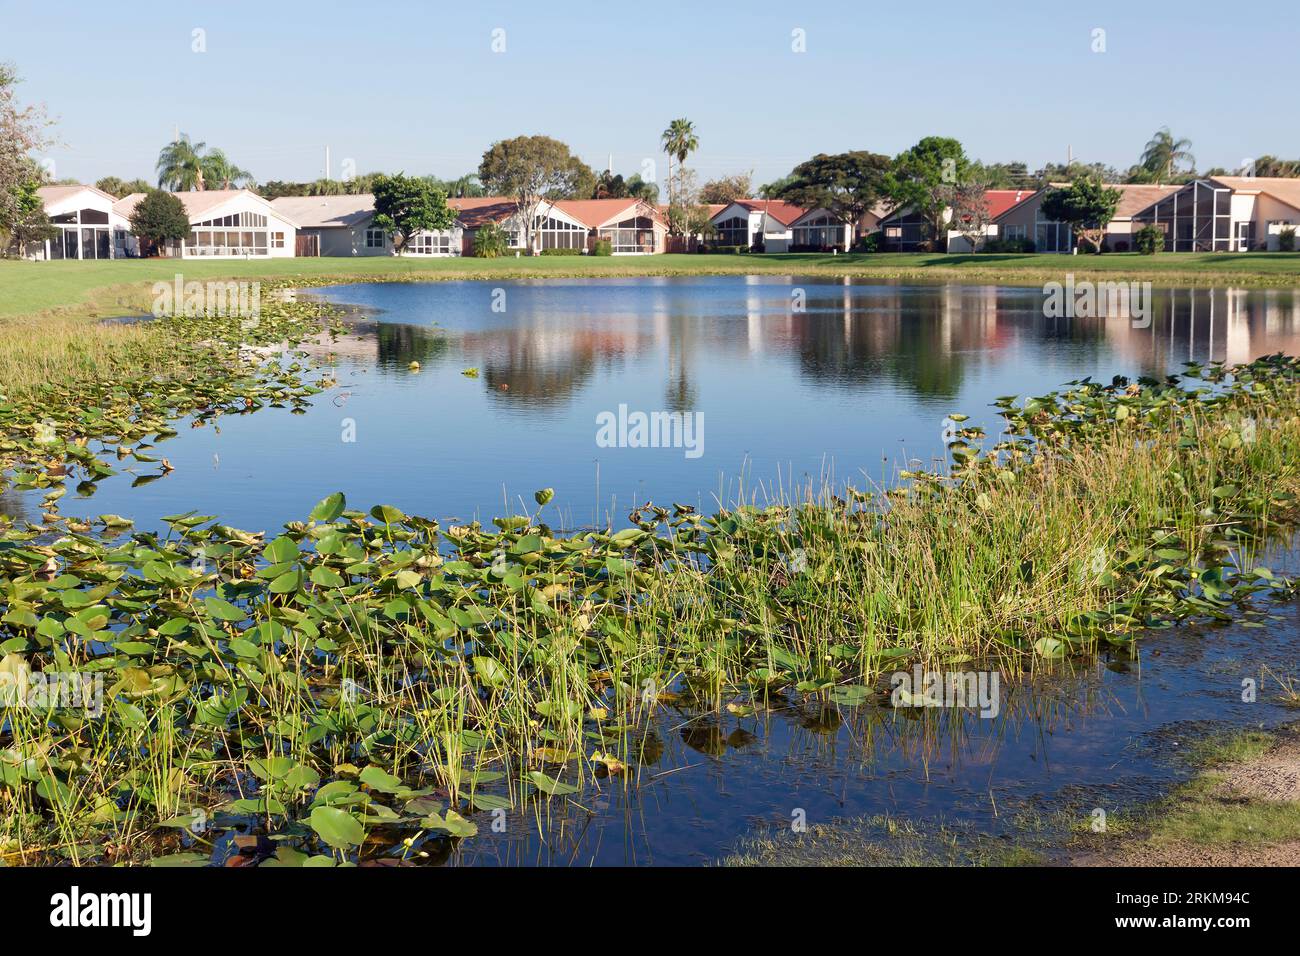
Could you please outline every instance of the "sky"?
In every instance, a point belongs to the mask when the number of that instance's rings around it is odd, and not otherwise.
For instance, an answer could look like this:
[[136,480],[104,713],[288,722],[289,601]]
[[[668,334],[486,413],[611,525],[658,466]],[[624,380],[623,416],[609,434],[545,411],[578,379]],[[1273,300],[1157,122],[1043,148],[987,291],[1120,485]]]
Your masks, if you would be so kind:
[[327,146],[332,176],[381,170],[454,177],[476,170],[484,149],[498,139],[539,132],[563,140],[592,167],[664,180],[667,170],[658,135],[677,116],[694,121],[701,146],[688,162],[700,179],[751,171],[756,185],[778,178],[814,153],[861,149],[895,155],[925,135],[953,135],[984,162],[1023,161],[1032,169],[1073,157],[1127,169],[1159,126],[1191,139],[1198,168],[1234,167],[1261,153],[1300,158],[1294,74],[1300,15],[1298,0],[1260,0],[1232,10],[1205,2],[962,2],[656,0],[652,2],[349,2],[138,0],[126,4],[0,0],[0,59],[14,62],[23,78],[20,99],[45,104],[59,141],[42,155],[59,179],[152,178],[158,150],[179,131],[222,150],[259,180],[309,180],[324,175]]

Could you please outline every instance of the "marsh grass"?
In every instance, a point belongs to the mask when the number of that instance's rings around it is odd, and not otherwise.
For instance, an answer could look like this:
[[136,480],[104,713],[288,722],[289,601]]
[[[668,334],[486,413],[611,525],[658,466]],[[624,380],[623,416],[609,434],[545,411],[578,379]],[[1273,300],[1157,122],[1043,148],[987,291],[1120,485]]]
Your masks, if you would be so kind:
[[[38,443],[33,430],[50,411],[45,392],[0,404],[10,483],[47,492],[43,524],[0,526],[3,670],[98,670],[109,687],[105,716],[7,709],[0,734],[0,850],[8,859],[130,862],[161,854],[183,864],[208,861],[217,834],[252,827],[284,836],[275,865],[314,865],[379,856],[434,859],[474,832],[483,813],[533,800],[540,820],[553,797],[582,804],[584,786],[637,786],[654,718],[671,714],[706,754],[727,748],[715,716],[798,699],[816,722],[834,728],[842,708],[889,709],[880,685],[891,670],[920,664],[1023,673],[1065,667],[1102,649],[1133,655],[1145,629],[1268,615],[1259,598],[1292,596],[1295,586],[1254,563],[1259,547],[1293,520],[1300,481],[1300,365],[1279,355],[1233,370],[1192,368],[1184,381],[1085,383],[1020,404],[1000,403],[1005,428],[988,449],[978,429],[963,429],[943,471],[902,473],[887,488],[817,487],[770,500],[747,499],[707,516],[684,506],[641,506],[624,528],[559,536],[549,527],[545,492],[532,512],[449,528],[383,504],[358,512],[338,493],[274,536],[231,528],[204,514],[170,515],[168,535],[133,532],[122,518],[61,518],[57,498],[68,483],[103,474],[108,450],[152,460],[151,442],[183,414],[201,421],[273,404],[300,406],[325,386],[291,345],[321,331],[319,306],[270,304],[255,331],[216,319],[158,325],[190,373],[159,386],[136,372],[110,373],[137,344],[129,333],[107,352],[82,360],[69,340],[63,360],[81,383],[61,407],[59,440]],[[253,353],[240,346],[287,344],[288,351]]]

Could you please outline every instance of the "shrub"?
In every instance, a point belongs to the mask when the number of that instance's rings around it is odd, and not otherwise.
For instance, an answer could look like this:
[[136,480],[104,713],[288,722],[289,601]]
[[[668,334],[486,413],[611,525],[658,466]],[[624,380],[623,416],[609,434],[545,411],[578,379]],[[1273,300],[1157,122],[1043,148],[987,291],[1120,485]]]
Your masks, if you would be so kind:
[[480,258],[495,258],[503,256],[507,250],[508,238],[504,230],[498,225],[494,223],[486,223],[478,229],[473,238],[473,256]]
[[1281,230],[1278,237],[1278,246],[1280,251],[1291,252],[1295,250],[1296,229],[1292,227],[1286,227]]
[[596,256],[612,256],[612,241],[608,239],[597,239],[593,248],[592,254]]
[[1163,230],[1153,224],[1149,224],[1138,230],[1134,235],[1134,246],[1139,253],[1145,255],[1153,255],[1163,251],[1165,238]]
[[585,254],[585,249],[581,248],[550,248],[541,250],[540,255],[545,256],[572,256]]
[[749,252],[749,247],[744,245],[715,245],[709,247],[708,251],[712,253],[723,254],[741,254]]
[[992,238],[985,241],[981,251],[988,253],[1010,253],[1014,254],[1033,253],[1037,250],[1034,240],[1023,238],[1006,239],[1002,238]]
[[857,239],[853,247],[853,251],[865,253],[875,253],[881,251],[882,236],[881,232],[877,231],[868,234]]

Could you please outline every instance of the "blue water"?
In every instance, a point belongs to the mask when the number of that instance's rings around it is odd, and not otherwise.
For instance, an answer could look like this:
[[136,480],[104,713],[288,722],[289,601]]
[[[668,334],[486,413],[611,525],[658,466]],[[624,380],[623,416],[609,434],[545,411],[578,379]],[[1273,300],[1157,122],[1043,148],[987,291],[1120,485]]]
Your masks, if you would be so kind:
[[[119,513],[152,527],[162,515],[199,508],[237,526],[264,530],[304,516],[317,500],[338,489],[358,508],[382,502],[439,519],[489,518],[521,509],[539,487],[557,490],[549,520],[555,528],[624,522],[629,508],[648,499],[711,507],[719,500],[832,477],[857,483],[887,480],[911,457],[927,463],[941,453],[944,416],[960,411],[996,431],[989,405],[999,395],[1041,393],[1083,376],[1162,375],[1189,360],[1243,361],[1274,351],[1300,352],[1300,294],[1275,290],[1157,290],[1152,327],[1134,330],[1127,320],[1045,319],[1040,288],[874,282],[767,276],[348,285],[311,293],[350,309],[356,335],[314,356],[337,369],[339,388],[319,396],[306,416],[273,409],[190,430],[159,447],[177,470],[134,490],[130,475],[104,480],[92,500],[64,500],[65,514]],[[598,447],[597,414],[629,409],[702,415],[702,454],[689,458],[685,448]]]

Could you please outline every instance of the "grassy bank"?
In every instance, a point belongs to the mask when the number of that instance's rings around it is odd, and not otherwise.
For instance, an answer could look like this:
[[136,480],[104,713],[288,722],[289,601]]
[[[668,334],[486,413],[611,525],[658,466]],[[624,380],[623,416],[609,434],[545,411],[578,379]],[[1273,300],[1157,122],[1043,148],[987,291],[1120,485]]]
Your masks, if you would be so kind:
[[475,831],[474,813],[575,792],[594,774],[634,779],[652,715],[667,706],[697,713],[762,706],[775,695],[817,698],[834,707],[886,707],[881,675],[912,661],[1021,670],[1139,640],[1146,628],[1259,614],[1254,599],[1295,591],[1252,558],[1264,536],[1294,519],[1300,483],[1300,362],[1278,356],[1238,369],[1230,381],[1219,367],[1181,381],[1083,385],[1001,409],[1006,430],[989,449],[971,428],[951,447],[952,473],[906,474],[895,489],[818,488],[786,501],[747,502],[708,516],[683,507],[643,507],[625,530],[560,537],[549,527],[545,488],[529,513],[451,528],[379,503],[356,510],[338,493],[277,531],[234,529],[201,512],[171,516],[168,536],[132,532],[124,518],[59,516],[64,490],[88,490],[123,457],[167,467],[154,445],[182,414],[210,421],[270,404],[300,405],[329,384],[298,353],[253,351],[320,332],[317,306],[270,301],[256,327],[214,317],[160,321],[180,370],[162,379],[142,369],[0,401],[0,446],[13,486],[45,493],[42,526],[0,526],[0,577],[7,587],[0,627],[1,670],[10,686],[31,686],[55,671],[103,678],[102,715],[37,702],[13,711],[0,742],[0,851],[7,859],[136,860],[175,850],[181,862],[202,862],[217,835],[258,827],[288,836],[279,863],[432,852]]
[[296,258],[234,262],[154,260],[29,262],[0,261],[0,320],[57,314],[105,316],[147,310],[151,299],[148,286],[182,272],[188,281],[224,278],[286,280],[306,285],[353,281],[430,281],[456,279],[482,279],[750,274],[811,275],[1029,283],[1060,280],[1066,272],[1172,284],[1215,284],[1293,286],[1300,284],[1300,253],[1187,254],[1148,256],[1126,253],[1105,256],[892,254],[661,255],[646,257],[541,257],[496,259]]

